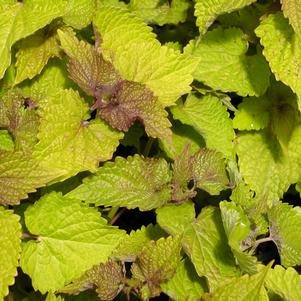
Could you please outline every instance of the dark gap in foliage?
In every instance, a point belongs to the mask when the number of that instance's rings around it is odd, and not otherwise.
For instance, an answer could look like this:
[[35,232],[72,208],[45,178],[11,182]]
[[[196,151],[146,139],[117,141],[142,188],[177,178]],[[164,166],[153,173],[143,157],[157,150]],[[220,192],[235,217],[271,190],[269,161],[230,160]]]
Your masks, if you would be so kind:
[[300,197],[299,193],[296,189],[295,184],[294,184],[290,186],[288,190],[284,195],[283,198],[283,202],[287,203],[294,206],[300,206]]
[[257,256],[259,261],[266,265],[267,264],[273,260],[274,260],[273,266],[278,265],[276,264],[281,264],[280,257],[276,246],[274,242],[273,241],[269,241],[260,244],[257,249]]
[[126,230],[128,233],[132,230],[136,230],[141,228],[142,226],[146,226],[150,224],[151,223],[156,224],[156,214],[152,211],[148,211],[142,212],[138,209],[134,209],[132,210],[126,210],[120,217],[116,222],[116,223],[113,225],[118,226],[122,229]]

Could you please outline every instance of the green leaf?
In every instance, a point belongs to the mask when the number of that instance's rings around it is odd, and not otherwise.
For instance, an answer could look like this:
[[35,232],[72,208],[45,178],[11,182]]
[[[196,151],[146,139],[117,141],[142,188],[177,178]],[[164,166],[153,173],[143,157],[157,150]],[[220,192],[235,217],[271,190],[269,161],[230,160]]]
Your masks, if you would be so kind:
[[29,0],[19,3],[19,2],[4,9],[0,12],[1,25],[0,38],[0,52],[1,56],[0,71],[0,79],[4,76],[5,71],[10,64],[11,60],[11,48],[13,44],[19,40],[28,36],[47,25],[54,19],[64,15],[66,5],[66,1],[62,0],[57,1],[55,0]]
[[195,213],[194,202],[189,201],[179,205],[167,205],[163,207],[156,210],[157,218],[157,222],[161,228],[171,235],[182,234],[187,226],[192,223],[195,219]]
[[277,202],[268,212],[269,221],[270,227],[270,236],[273,240],[277,246],[280,256],[281,260],[281,264],[286,267],[293,266],[301,264],[301,235],[299,230],[301,223],[301,214],[300,207],[296,207],[294,208],[286,203]]
[[92,0],[69,0],[66,9],[66,11],[63,18],[64,23],[77,29],[81,29],[89,25],[91,22],[95,13],[96,5],[96,1]]
[[269,270],[267,275],[265,279],[265,285],[267,289],[273,292],[278,295],[285,300],[297,300],[301,299],[301,277],[295,269],[288,267],[290,268],[284,269],[281,265],[276,265],[274,268]]
[[79,277],[86,271],[95,265],[106,261],[118,244],[120,240],[124,237],[124,232],[112,226],[108,226],[105,219],[103,219],[97,209],[89,207],[71,198],[64,197],[59,193],[53,193],[46,195],[25,211],[25,222],[28,230],[32,235],[37,235],[37,239],[28,241],[23,245],[23,249],[21,257],[21,266],[24,272],[30,276],[35,290],[39,290],[43,293],[49,290],[55,291],[61,288],[72,280]]
[[[285,18],[282,13],[278,12],[267,17],[256,30],[256,33],[260,40],[264,48],[263,53],[269,63],[271,70],[276,75],[276,79],[291,87],[292,90],[297,94],[298,98],[301,97],[301,87],[299,77],[299,73],[301,72],[301,68],[298,63],[301,59],[301,44],[300,40],[294,32]],[[298,100],[299,110],[301,106],[300,99],[299,98]]]
[[50,58],[55,57],[60,57],[60,50],[56,34],[53,34],[47,37],[47,32],[42,31],[38,31],[38,32],[21,41],[20,44],[20,48],[16,55],[17,59],[16,63],[17,71],[15,80],[15,84],[17,84],[28,78],[31,79],[41,72],[44,67],[47,63]]
[[209,94],[199,98],[191,93],[183,105],[181,101],[177,106],[170,108],[174,117],[182,122],[182,123],[193,126],[205,139],[207,148],[216,150],[222,153],[227,158],[233,158],[233,144],[234,134],[232,122],[226,109],[218,98]]
[[276,200],[282,197],[283,193],[288,189],[290,185],[298,181],[300,172],[298,167],[299,161],[298,157],[301,151],[300,146],[300,126],[296,126],[294,130],[291,138],[288,144],[287,148],[282,148],[278,142],[269,132],[265,131],[257,133],[241,133],[237,139],[237,155],[238,155],[240,171],[245,181],[250,187],[251,190],[255,191],[258,196],[265,198],[268,204],[270,205]]
[[281,0],[282,5],[282,9],[284,14],[289,20],[289,21],[298,37],[301,38],[301,4],[300,0]]
[[221,282],[231,279],[240,275],[240,271],[235,264],[235,260],[228,245],[227,237],[224,231],[223,225],[219,209],[212,207],[204,207],[202,210],[196,221],[190,225],[186,227],[183,237],[182,243],[185,251],[189,256],[196,269],[199,276],[204,276],[208,279],[208,283],[210,290],[217,288]]
[[236,10],[240,9],[256,1],[257,0],[210,0],[206,1],[200,0],[196,0],[195,9],[195,15],[197,19],[196,23],[201,33],[205,33],[210,26],[214,21],[218,15],[221,15],[225,13],[229,13]]
[[14,142],[12,137],[8,131],[6,130],[0,130],[0,152],[6,151],[8,152],[12,152],[14,149]]
[[255,256],[252,256],[247,253],[243,252],[244,242],[251,234],[251,224],[248,218],[244,212],[241,207],[238,206],[233,202],[224,201],[219,204],[220,206],[222,219],[225,231],[228,238],[228,243],[231,248],[234,255],[242,271],[243,271],[249,274],[255,274],[257,271],[257,261]]
[[113,257],[115,257],[122,261],[129,262],[133,262],[141,251],[144,246],[152,240],[157,240],[165,235],[164,231],[157,225],[149,224],[147,227],[143,226],[136,231],[132,230],[129,235],[128,233],[120,243],[113,253]]
[[19,222],[20,217],[16,215],[10,210],[6,210],[0,205],[0,267],[1,265],[0,274],[0,300],[4,300],[4,297],[8,295],[9,291],[8,286],[13,285],[15,280],[13,279],[17,274],[18,261],[20,256],[21,246],[21,226]]
[[66,178],[85,170],[96,171],[99,161],[105,161],[111,158],[123,134],[114,130],[100,119],[96,120],[86,121],[89,117],[88,110],[89,112],[88,104],[84,102],[77,92],[70,90],[59,90],[54,94],[50,94],[44,102],[40,104],[40,111],[41,119],[38,137],[40,142],[36,145],[35,156],[41,158],[42,162],[42,168],[46,170],[56,171],[58,177]]
[[56,296],[56,295],[50,292],[51,293],[48,293],[45,301],[64,301],[64,298],[60,296]]
[[190,91],[191,89],[190,85],[193,79],[191,75],[196,67],[198,60],[165,46],[161,46],[160,42],[155,39],[150,27],[147,26],[142,20],[126,10],[114,7],[105,7],[97,12],[94,23],[98,29],[102,39],[101,48],[102,52],[107,53],[107,57],[113,57],[113,64],[120,73],[123,78],[144,84],[149,88],[164,106],[171,106],[182,95]]
[[202,295],[207,291],[207,287],[204,279],[199,277],[190,261],[186,258],[186,259],[182,260],[178,266],[175,274],[170,280],[165,283],[161,284],[161,289],[162,287],[164,293],[168,295],[172,300],[181,301],[194,301],[199,300]]
[[234,279],[223,285],[219,287],[211,293],[203,296],[203,301],[230,301],[235,300],[246,301],[250,301],[267,300],[265,299],[261,299],[262,290],[264,290],[264,281],[267,275],[268,271],[270,267],[268,266],[260,272],[256,274],[251,276],[247,275]]
[[213,195],[217,195],[226,188],[229,182],[226,171],[225,159],[224,159],[222,154],[213,150],[209,150],[204,148],[195,153],[192,159],[192,163],[193,177],[196,187],[204,190]]
[[166,281],[171,278],[175,274],[176,270],[181,258],[180,254],[181,248],[180,237],[172,237],[170,236],[166,238],[162,238],[157,241],[151,241],[144,246],[131,268],[131,271],[134,279],[141,281],[143,285],[149,289],[152,297],[158,296],[161,291],[160,284]]
[[188,0],[175,0],[170,3],[166,0],[166,4],[159,0],[131,0],[128,5],[128,9],[133,12],[138,16],[148,23],[155,23],[161,26],[168,23],[177,24],[180,22],[184,22],[187,16],[187,11],[190,5]]
[[141,211],[150,210],[160,207],[171,200],[171,189],[170,185],[171,179],[171,173],[167,163],[164,159],[144,158],[136,155],[125,159],[121,157],[117,157],[114,162],[108,162],[98,169],[98,171],[94,176],[84,179],[83,184],[68,194],[73,198],[84,201],[88,203],[94,203],[98,206],[113,206],[126,207],[130,209],[138,207]]
[[192,40],[185,49],[185,53],[191,54],[195,57],[200,59],[200,62],[194,73],[194,78],[209,86],[215,90],[220,90],[224,92],[235,92],[239,95],[244,96],[260,96],[265,92],[269,85],[269,81],[270,73],[268,65],[261,54],[250,55],[246,55],[249,47],[248,43],[242,30],[238,28],[232,28],[224,29],[220,26],[206,34],[201,40]]
[[99,298],[102,300],[112,300],[116,297],[123,287],[124,283],[125,277],[123,270],[123,266],[119,263],[114,261],[108,261],[108,262],[95,266],[84,274],[83,276],[75,280],[70,284],[59,291],[67,294],[77,294],[92,287],[95,287]]

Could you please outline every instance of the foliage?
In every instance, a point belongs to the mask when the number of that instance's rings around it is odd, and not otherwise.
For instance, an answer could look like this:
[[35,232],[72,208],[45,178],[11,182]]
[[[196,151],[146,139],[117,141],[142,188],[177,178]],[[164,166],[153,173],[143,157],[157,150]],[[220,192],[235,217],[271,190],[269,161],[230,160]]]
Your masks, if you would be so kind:
[[300,186],[301,180],[301,0],[295,0],[126,0],[1,0],[0,6],[0,300],[47,301],[145,300],[166,295],[172,300],[230,300],[300,300],[301,228]]

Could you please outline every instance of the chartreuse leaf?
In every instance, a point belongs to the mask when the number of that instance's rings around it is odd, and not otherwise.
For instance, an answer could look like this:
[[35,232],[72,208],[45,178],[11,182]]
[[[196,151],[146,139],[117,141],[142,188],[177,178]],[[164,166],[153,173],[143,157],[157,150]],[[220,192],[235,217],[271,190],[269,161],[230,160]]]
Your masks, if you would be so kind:
[[48,293],[45,301],[62,301],[66,300],[64,298],[60,296],[56,296],[56,295],[50,292],[51,293]]
[[0,152],[6,151],[8,152],[12,152],[14,149],[14,142],[11,135],[10,134],[7,130],[0,130]]
[[271,15],[264,20],[256,30],[256,33],[260,40],[264,48],[263,53],[269,63],[271,69],[275,75],[277,80],[279,80],[290,87],[297,95],[298,99],[299,110],[301,106],[300,100],[301,94],[301,87],[299,75],[301,68],[297,62],[299,62],[301,58],[301,50],[300,52],[301,42],[281,12]]
[[108,261],[108,262],[95,266],[84,274],[83,276],[75,280],[70,284],[61,289],[60,292],[68,294],[78,294],[83,291],[92,287],[95,287],[99,298],[102,300],[113,300],[118,294],[123,287],[124,283],[125,277],[123,270],[123,266],[118,262],[114,261]]
[[93,107],[98,109],[101,117],[110,123],[111,126],[120,130],[127,131],[136,120],[140,120],[144,125],[147,134],[155,138],[159,137],[163,139],[170,140],[171,136],[171,132],[169,128],[171,125],[167,118],[167,113],[160,104],[152,92],[144,85],[136,82],[124,80],[121,78],[118,72],[110,62],[106,61],[98,51],[89,44],[82,41],[78,41],[74,35],[59,31],[61,42],[64,50],[70,58],[68,66],[68,70],[71,77],[88,95],[94,96],[97,100]]
[[187,226],[192,223],[195,219],[195,213],[194,202],[189,201],[179,205],[170,204],[156,210],[157,218],[157,222],[161,228],[171,235],[182,234]]
[[168,295],[172,300],[181,301],[194,301],[199,300],[202,295],[207,291],[207,286],[204,278],[200,278],[197,274],[193,266],[187,257],[186,259],[182,260],[178,266],[175,275],[169,280],[165,283],[161,283],[161,287],[164,293]]
[[229,182],[226,171],[225,161],[222,154],[213,150],[203,148],[194,154],[192,158],[192,167],[193,177],[196,187],[204,190],[213,195],[218,195],[222,190],[226,189]]
[[135,262],[132,264],[131,270],[133,277],[141,282],[142,295],[147,291],[151,298],[159,295],[161,291],[160,284],[170,279],[175,273],[181,258],[180,254],[181,246],[180,236],[173,237],[169,236],[169,237],[160,239],[156,241],[151,241],[143,247]]
[[238,155],[240,171],[245,181],[250,187],[250,189],[256,192],[259,197],[264,197],[269,205],[271,205],[273,201],[278,200],[288,188],[292,184],[297,182],[299,178],[299,160],[298,158],[301,151],[300,146],[300,126],[296,126],[293,132],[287,148],[282,148],[276,139],[267,131],[262,131],[258,133],[241,133],[237,139],[237,155]]
[[301,264],[301,245],[300,241],[301,237],[299,229],[301,224],[301,214],[300,207],[296,207],[294,208],[286,203],[277,202],[268,212],[269,221],[270,227],[270,236],[273,240],[277,246],[280,256],[281,260],[281,264],[286,267],[293,266]]
[[0,274],[0,300],[4,300],[4,297],[9,293],[8,286],[14,284],[14,278],[17,274],[17,270],[18,262],[20,256],[21,246],[21,226],[19,223],[19,216],[15,215],[11,210],[6,210],[0,205],[0,267],[1,265]]
[[6,69],[10,65],[11,59],[11,48],[13,44],[19,40],[28,36],[47,25],[54,19],[64,15],[67,1],[61,0],[57,1],[53,0],[28,0],[21,3],[17,3],[8,7],[3,8],[0,14],[1,23],[0,40],[0,52],[1,56],[0,71],[0,78],[2,78]]
[[121,157],[117,157],[114,162],[108,162],[98,169],[98,172],[93,176],[84,179],[83,184],[67,194],[71,197],[89,203],[93,203],[99,206],[117,206],[126,207],[130,209],[138,207],[141,211],[149,210],[160,207],[171,200],[171,189],[170,185],[171,179],[171,174],[167,162],[163,159],[146,158],[136,155],[125,159]]
[[266,297],[266,294],[262,292],[264,289],[264,282],[270,268],[270,264],[269,266],[265,267],[262,271],[252,276],[246,275],[240,277],[232,280],[223,285],[222,285],[212,292],[213,293],[203,295],[202,299],[205,301],[233,301],[231,300],[247,301],[270,300]]
[[279,265],[276,265],[274,268],[269,270],[267,275],[265,279],[265,285],[268,290],[278,295],[285,300],[296,300],[296,301],[301,299],[301,277],[295,269],[290,267],[286,269]]
[[43,293],[50,290],[54,291],[60,289],[72,280],[79,277],[86,271],[95,265],[106,261],[116,247],[124,236],[124,232],[112,226],[108,226],[106,220],[102,218],[97,209],[85,205],[80,202],[68,197],[64,197],[59,193],[53,193],[46,195],[25,211],[25,221],[28,231],[32,234],[37,236],[37,240],[29,240],[24,244],[21,259],[21,266],[24,272],[30,276],[35,290],[39,290]]
[[41,109],[40,110],[41,119],[38,137],[39,141],[36,147],[35,156],[42,158],[42,167],[47,170],[55,170],[63,177],[69,177],[81,171],[87,170],[96,171],[99,161],[105,161],[111,158],[123,134],[114,130],[101,120],[86,121],[89,117],[88,113],[89,109],[88,105],[73,89],[65,90],[60,89],[54,94],[48,96],[44,103],[40,102]]
[[130,80],[144,84],[149,88],[164,106],[168,106],[174,104],[177,98],[191,90],[190,85],[193,79],[191,75],[197,64],[198,60],[162,45],[155,39],[150,27],[147,26],[142,20],[126,10],[114,7],[104,7],[96,13],[94,23],[98,29],[102,39],[101,50],[111,56],[114,65],[120,73],[126,80]]
[[157,240],[165,235],[164,231],[157,225],[149,224],[147,227],[143,226],[136,231],[132,230],[129,235],[128,233],[120,243],[113,253],[113,257],[115,257],[122,261],[129,262],[133,262],[138,254],[140,253],[142,248],[149,242],[152,240]]
[[[194,78],[209,86],[215,90],[220,90],[224,92],[235,92],[242,96],[258,96],[264,94],[269,85],[269,81],[270,73],[268,65],[261,54],[250,55],[246,55],[249,47],[248,43],[242,30],[238,28],[229,28],[225,29],[220,26],[206,34],[201,40],[192,40],[185,49],[185,53],[191,54],[195,57],[200,59],[199,64],[194,73]],[[222,51],[223,55],[219,55]]]
[[214,290],[219,286],[221,282],[231,279],[240,275],[240,272],[238,268],[235,264],[235,260],[228,245],[227,237],[224,231],[223,225],[219,209],[212,207],[204,207],[196,220],[196,221],[187,226],[183,235],[182,244],[185,251],[188,255],[194,265],[199,276],[206,276],[210,290]]
[[66,9],[66,11],[63,18],[64,23],[77,29],[81,29],[89,25],[91,22],[95,13],[96,5],[96,1],[92,0],[69,0]]
[[28,37],[20,42],[20,48],[16,55],[17,59],[16,63],[17,71],[15,80],[15,84],[17,84],[28,78],[31,79],[41,72],[44,67],[47,63],[50,58],[55,57],[60,57],[60,48],[57,39],[56,33],[47,36],[47,32],[41,30],[36,33]]
[[134,12],[138,16],[145,20],[146,22],[151,23],[156,23],[161,26],[168,23],[177,24],[180,22],[184,22],[187,16],[187,11],[189,7],[189,0],[175,0],[170,3],[169,4],[167,0],[164,4],[159,0],[131,0],[128,5],[128,9]]
[[301,39],[301,4],[300,0],[281,0],[282,5],[282,9],[284,14],[289,20],[289,22],[292,26],[298,37]]
[[245,272],[249,274],[255,274],[257,270],[257,262],[256,257],[251,256],[247,253],[243,252],[242,248],[244,245],[244,240],[246,240],[251,233],[251,224],[248,218],[241,207],[232,202],[223,201],[219,204],[220,206],[222,219],[225,231],[228,239],[228,243],[231,248],[234,255],[241,269]]
[[195,15],[197,19],[196,23],[201,33],[205,33],[209,27],[214,21],[218,15],[222,15],[222,14],[231,12],[242,8],[256,1],[257,0],[210,0],[208,1],[196,0],[195,9]]
[[233,146],[234,132],[232,122],[226,109],[218,98],[209,94],[202,97],[190,94],[184,104],[179,102],[177,106],[171,108],[174,118],[180,120],[182,123],[193,126],[205,139],[207,148],[216,150],[222,153],[227,158],[233,158]]

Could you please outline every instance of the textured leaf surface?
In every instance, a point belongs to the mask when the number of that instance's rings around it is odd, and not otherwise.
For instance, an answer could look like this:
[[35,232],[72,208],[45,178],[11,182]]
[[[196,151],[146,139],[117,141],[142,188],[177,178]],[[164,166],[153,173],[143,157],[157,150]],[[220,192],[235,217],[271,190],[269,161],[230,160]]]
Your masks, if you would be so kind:
[[144,20],[149,23],[156,23],[161,26],[168,23],[177,24],[180,22],[184,22],[187,16],[187,11],[189,7],[189,0],[175,0],[170,3],[162,3],[158,0],[131,0],[128,6],[128,9],[134,12],[138,16]]
[[231,281],[224,285],[222,285],[210,294],[203,295],[203,300],[206,301],[256,301],[261,300],[261,290],[263,290],[264,281],[268,272],[268,267],[260,272],[252,276],[246,275],[236,279],[231,280]]
[[284,269],[281,265],[276,265],[274,268],[269,270],[267,275],[265,279],[265,286],[270,290],[281,297],[285,300],[297,300],[301,299],[301,277],[295,269],[291,268]]
[[284,14],[288,19],[294,30],[300,39],[301,39],[301,1],[299,0],[281,0],[282,5],[282,9]]
[[182,242],[184,250],[189,256],[196,269],[199,276],[205,276],[208,280],[210,290],[217,288],[221,282],[238,276],[240,273],[235,264],[235,261],[228,244],[226,235],[224,231],[219,209],[212,207],[205,207],[201,212],[196,221],[186,228],[184,233]]
[[210,149],[214,149],[222,153],[227,158],[231,158],[233,155],[233,144],[234,134],[232,122],[226,109],[218,98],[210,95],[207,95],[200,98],[192,94],[187,99],[184,104],[180,103],[175,107],[172,108],[172,113],[174,117],[182,122],[182,123],[193,126],[204,138],[206,142],[206,146]]
[[149,210],[160,207],[171,199],[171,187],[170,189],[171,174],[167,162],[163,159],[144,158],[137,155],[125,159],[118,156],[114,162],[107,162],[104,166],[99,168],[98,172],[95,175],[84,180],[83,184],[68,194],[72,197],[90,203],[94,203],[98,205],[109,206],[118,206],[130,208],[134,208],[138,207],[141,210]]
[[187,226],[194,221],[195,217],[195,213],[194,202],[189,201],[179,205],[171,205],[165,206],[156,210],[157,218],[157,222],[161,228],[171,235],[182,234]]
[[36,149],[36,156],[42,157],[42,166],[47,170],[56,170],[58,174],[64,177],[71,176],[81,171],[87,170],[96,171],[99,161],[105,161],[111,158],[123,134],[116,131],[102,121],[98,120],[86,121],[89,117],[88,110],[88,106],[75,90],[68,90],[60,90],[52,95],[48,95],[47,100],[41,106],[41,122],[38,135],[39,139]]
[[14,278],[17,274],[17,269],[21,248],[21,226],[19,223],[19,216],[15,215],[12,211],[6,210],[0,205],[0,267],[1,265],[0,274],[0,300],[3,300],[8,293],[8,286],[14,284]]
[[218,15],[231,12],[242,8],[256,1],[257,0],[210,0],[206,1],[200,0],[196,0],[195,9],[195,15],[197,19],[196,23],[199,28],[201,33],[204,33],[214,21]]
[[196,187],[204,190],[213,195],[217,195],[226,188],[229,181],[227,176],[226,169],[225,161],[221,153],[219,153],[213,150],[209,150],[204,148],[199,151],[193,156],[192,161],[193,177]]
[[301,59],[301,41],[294,32],[289,24],[287,19],[285,19],[282,13],[279,12],[271,15],[263,21],[260,26],[256,29],[256,33],[260,40],[264,48],[263,53],[269,63],[271,69],[275,75],[277,80],[280,80],[291,88],[299,97],[299,110],[300,108],[301,86],[300,81],[301,67],[300,63]]
[[220,205],[222,219],[225,231],[228,238],[228,243],[231,248],[234,255],[241,269],[245,272],[252,275],[256,273],[257,269],[257,261],[255,255],[254,257],[247,253],[242,251],[243,241],[246,240],[251,233],[251,224],[248,218],[240,206],[237,206],[234,202],[230,202],[222,201]]
[[143,283],[148,286],[152,296],[156,296],[160,294],[160,284],[171,278],[175,273],[181,257],[180,254],[181,248],[180,237],[172,237],[170,236],[166,238],[162,238],[157,241],[152,241],[145,245],[141,251],[131,269],[134,278],[141,281]]
[[249,47],[248,43],[242,30],[237,28],[233,28],[223,29],[221,26],[207,33],[201,40],[193,40],[185,49],[185,53],[189,53],[195,57],[200,59],[199,64],[194,73],[194,78],[213,88],[215,90],[220,90],[224,92],[235,92],[242,96],[258,96],[264,94],[269,84],[270,71],[267,63],[261,54],[251,55],[246,55]]
[[197,60],[165,46],[161,46],[159,42],[155,39],[150,27],[149,27],[140,19],[123,9],[112,7],[105,7],[97,12],[94,22],[98,29],[102,38],[101,49],[113,57],[113,64],[125,79],[145,84],[155,95],[164,106],[171,105],[182,95],[192,90],[189,85],[192,81],[192,73],[197,65]]
[[245,181],[250,187],[254,191],[260,196],[264,197],[268,202],[270,204],[281,197],[291,184],[297,182],[299,175],[298,158],[300,151],[300,143],[299,139],[300,133],[300,127],[296,127],[289,143],[287,149],[282,149],[277,140],[274,139],[269,133],[265,131],[258,133],[250,133],[240,134],[237,140],[237,151],[239,162],[240,171]]
[[171,279],[165,283],[161,284],[164,293],[166,294],[174,300],[179,301],[194,301],[199,299],[207,290],[206,284],[203,278],[200,278],[197,274],[194,268],[189,259],[184,259],[186,260],[181,261],[177,268],[175,275]]
[[35,34],[21,41],[20,46],[20,50],[16,53],[17,59],[16,63],[17,71],[15,80],[15,84],[17,84],[28,78],[31,79],[35,76],[40,73],[50,58],[55,57],[60,57],[60,49],[58,44],[56,35],[54,34],[48,37],[47,37],[45,32],[40,31]]
[[86,206],[76,200],[64,197],[59,193],[55,192],[44,196],[38,201],[27,209],[25,213],[25,222],[28,229],[31,233],[38,236],[37,241],[31,240],[25,243],[23,249],[21,259],[21,266],[24,272],[30,275],[35,289],[44,293],[49,290],[58,290],[75,278],[77,278],[94,265],[106,261],[118,244],[124,235],[123,231],[111,226],[107,225],[106,220],[102,218],[96,209]]
[[0,152],[7,151],[7,152],[11,152],[13,151],[15,146],[14,143],[12,136],[10,134],[7,130],[0,130]]
[[294,208],[286,203],[282,203],[278,202],[272,207],[268,213],[270,226],[270,235],[277,246],[280,256],[281,260],[281,264],[285,266],[285,267],[299,265],[301,264],[301,235],[299,230],[301,225],[301,214],[300,207],[296,207]]
[[113,256],[123,261],[130,261],[128,262],[134,261],[137,256],[141,251],[144,246],[152,240],[157,240],[165,235],[164,231],[160,227],[156,225],[151,224],[147,226],[147,227],[143,226],[139,229],[135,231],[131,231],[131,233],[125,236],[113,253]]
[[0,26],[1,29],[0,34],[0,53],[1,57],[0,70],[0,78],[2,78],[6,69],[10,65],[11,59],[11,53],[10,53],[12,45],[17,41],[28,36],[48,24],[54,19],[61,16],[65,13],[66,2],[63,0],[55,1],[57,0],[30,0],[7,7],[0,12],[0,17],[1,21]]

